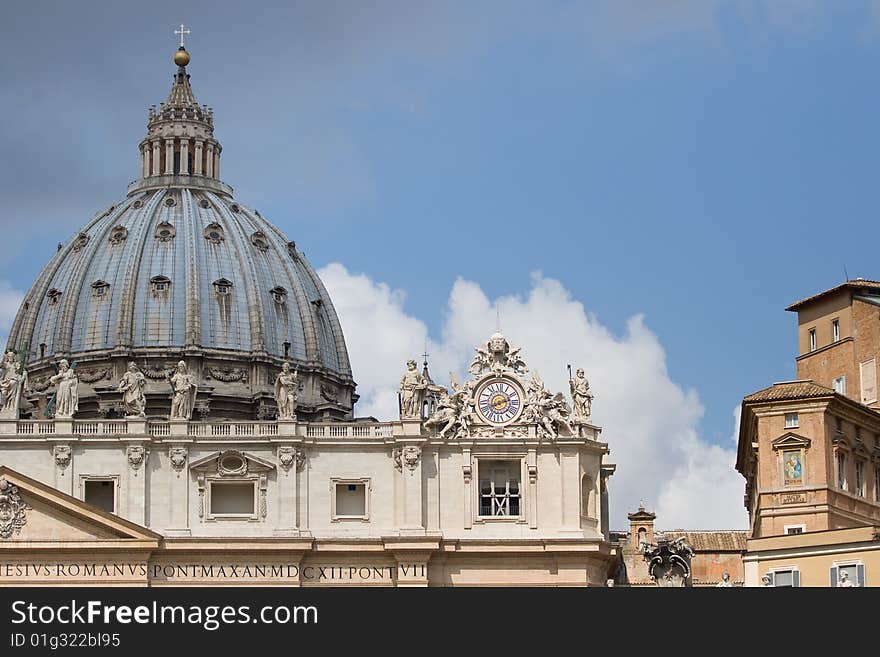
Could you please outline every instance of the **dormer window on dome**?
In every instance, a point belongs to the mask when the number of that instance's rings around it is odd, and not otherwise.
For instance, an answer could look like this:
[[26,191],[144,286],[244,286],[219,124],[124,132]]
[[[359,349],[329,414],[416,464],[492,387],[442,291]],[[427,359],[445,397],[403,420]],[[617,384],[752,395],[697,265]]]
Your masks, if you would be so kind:
[[224,234],[222,226],[217,222],[213,222],[204,229],[204,237],[212,243],[215,244],[220,244],[224,239]]
[[269,242],[265,234],[261,231],[257,231],[252,234],[251,239],[252,244],[258,249],[263,252],[269,251]]
[[74,252],[78,252],[88,243],[90,239],[89,235],[84,233],[80,233],[77,237],[73,244],[73,248]]
[[167,295],[170,290],[171,280],[167,277],[161,275],[155,276],[150,279],[151,292],[152,292],[154,296],[161,297],[167,296]]
[[226,279],[223,278],[216,280],[213,284],[215,292],[218,296],[225,297],[231,295],[232,291],[232,283]]
[[287,290],[283,287],[277,286],[271,290],[271,292],[273,299],[276,304],[281,305],[285,304],[287,299]]
[[53,306],[57,305],[61,297],[62,293],[60,290],[53,288],[47,292],[47,297],[49,305]]
[[114,245],[120,244],[126,240],[128,235],[128,231],[126,227],[122,226],[117,226],[112,229],[109,239],[109,242]]
[[156,226],[155,237],[161,242],[170,242],[176,235],[176,229],[172,224],[163,221]]
[[92,296],[97,299],[102,299],[106,298],[109,287],[109,283],[99,279],[92,283]]

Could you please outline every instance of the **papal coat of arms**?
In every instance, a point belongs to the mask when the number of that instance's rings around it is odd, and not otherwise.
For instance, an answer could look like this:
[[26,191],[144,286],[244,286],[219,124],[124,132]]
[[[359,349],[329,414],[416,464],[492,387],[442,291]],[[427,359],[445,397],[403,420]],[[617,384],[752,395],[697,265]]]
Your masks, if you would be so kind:
[[0,538],[6,539],[19,534],[22,526],[27,523],[25,513],[29,506],[21,499],[18,488],[8,482],[4,476],[0,476]]

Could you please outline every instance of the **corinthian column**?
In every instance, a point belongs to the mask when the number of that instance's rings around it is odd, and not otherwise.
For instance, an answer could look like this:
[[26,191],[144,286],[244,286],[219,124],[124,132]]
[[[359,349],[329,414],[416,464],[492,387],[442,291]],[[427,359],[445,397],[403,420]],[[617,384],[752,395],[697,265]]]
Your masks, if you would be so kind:
[[160,142],[156,140],[151,142],[152,150],[151,175],[158,176],[160,172]]
[[166,149],[165,168],[165,175],[172,175],[174,172],[174,139],[166,139],[165,144]]
[[199,175],[203,175],[202,157],[203,159],[203,141],[199,140],[195,140],[194,163],[194,174]]
[[181,139],[180,158],[180,174],[189,174],[189,139]]
[[214,177],[214,144],[209,143],[207,147],[207,158],[206,162],[207,168],[206,175],[209,177]]

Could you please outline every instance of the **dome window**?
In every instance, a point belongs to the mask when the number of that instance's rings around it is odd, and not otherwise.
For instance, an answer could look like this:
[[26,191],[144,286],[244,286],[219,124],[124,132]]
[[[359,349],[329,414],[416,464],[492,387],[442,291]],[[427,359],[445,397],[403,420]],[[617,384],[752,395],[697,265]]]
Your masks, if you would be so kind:
[[221,278],[213,283],[214,288],[217,295],[221,297],[227,297],[231,295],[232,291],[232,283],[226,279]]
[[142,207],[143,207],[143,201],[139,199],[133,202],[132,206],[134,209],[138,209]]
[[257,231],[251,235],[251,241],[254,246],[261,251],[264,252],[268,251],[269,247],[269,242],[265,234],[261,231]]
[[160,222],[156,228],[155,237],[161,242],[167,242],[172,240],[176,235],[176,230],[174,226],[167,222]]
[[63,292],[52,287],[47,293],[47,297],[49,305],[53,306],[57,305]]
[[73,248],[74,252],[78,252],[89,242],[90,238],[86,233],[80,233],[77,237],[73,244]]
[[171,280],[164,276],[155,276],[150,279],[151,291],[154,296],[166,296],[170,290]]
[[209,209],[210,205],[209,201],[207,199],[203,199],[199,201],[199,206],[204,209]]
[[124,226],[116,226],[112,231],[109,240],[110,244],[116,245],[121,243],[127,239],[128,231]]
[[164,201],[165,206],[170,207],[172,207],[176,205],[176,200],[172,197],[167,197]]
[[295,241],[290,241],[287,245],[287,249],[290,256],[295,261],[299,259],[299,257]]
[[239,213],[240,211],[240,207],[237,203],[233,203],[230,207],[230,210],[234,213]]
[[203,234],[205,238],[214,244],[220,244],[224,239],[223,229],[218,223],[214,222],[206,227]]
[[271,290],[271,292],[273,299],[276,304],[282,305],[286,303],[287,293],[286,289],[280,286],[277,286]]
[[92,290],[92,296],[97,299],[102,299],[106,298],[109,287],[108,283],[102,280],[98,280],[91,284]]

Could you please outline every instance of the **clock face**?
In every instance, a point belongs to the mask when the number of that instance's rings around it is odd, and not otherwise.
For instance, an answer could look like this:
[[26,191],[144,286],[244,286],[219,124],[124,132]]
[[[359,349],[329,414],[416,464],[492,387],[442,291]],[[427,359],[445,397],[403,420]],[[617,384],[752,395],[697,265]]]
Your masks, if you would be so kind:
[[491,424],[496,425],[506,424],[512,421],[519,415],[522,408],[522,397],[519,387],[503,379],[497,379],[488,382],[481,387],[477,395],[477,406],[480,416]]

